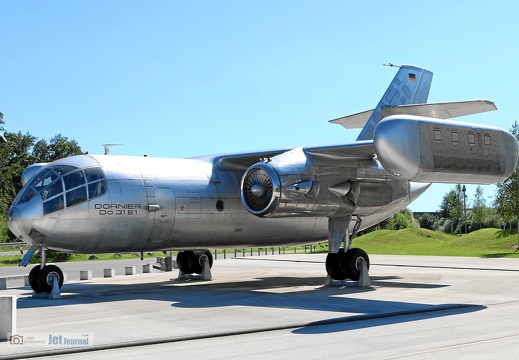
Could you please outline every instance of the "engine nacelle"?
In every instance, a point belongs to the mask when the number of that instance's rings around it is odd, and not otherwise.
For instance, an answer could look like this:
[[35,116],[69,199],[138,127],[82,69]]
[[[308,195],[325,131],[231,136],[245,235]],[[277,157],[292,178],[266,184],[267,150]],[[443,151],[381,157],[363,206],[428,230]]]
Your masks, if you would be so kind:
[[241,198],[245,207],[250,213],[262,217],[311,216],[330,216],[341,210],[349,207],[350,212],[354,209],[348,202],[347,194],[352,186],[338,186],[336,190],[343,193],[334,195],[330,190],[323,195],[315,166],[310,156],[305,153],[302,148],[297,148],[267,160],[254,164],[244,173],[241,183]]
[[273,167],[266,163],[257,163],[248,169],[242,178],[241,185],[241,197],[244,205],[248,211],[255,215],[262,216],[269,215],[278,207],[281,196],[281,184],[279,176]]
[[502,181],[509,177],[515,169],[518,159],[518,143],[515,137],[505,130],[495,127],[466,123],[413,116],[404,116],[400,115],[385,118],[377,125],[374,135],[374,143],[378,159],[384,168],[395,176],[412,181],[419,182],[490,184]]

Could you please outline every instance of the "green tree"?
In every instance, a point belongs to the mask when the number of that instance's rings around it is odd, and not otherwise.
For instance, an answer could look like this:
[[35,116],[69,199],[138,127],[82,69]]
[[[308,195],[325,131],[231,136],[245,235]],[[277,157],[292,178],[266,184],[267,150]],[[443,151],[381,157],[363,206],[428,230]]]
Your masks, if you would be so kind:
[[489,222],[490,208],[486,206],[486,200],[483,194],[483,189],[481,186],[477,186],[472,208],[472,227],[481,229],[482,225],[488,226]]
[[418,220],[420,228],[424,228],[432,230],[435,230],[436,220],[435,216],[431,215],[433,214],[426,213],[418,217],[417,221]]
[[36,137],[28,133],[27,134],[6,132],[4,128],[4,123],[3,115],[0,111],[0,130],[4,135],[8,142],[6,143],[0,143],[0,222],[2,222],[2,226],[0,226],[0,241],[9,236],[5,224],[5,217],[9,207],[17,193],[21,190],[21,175],[24,169],[30,165],[39,162],[50,162],[65,157],[82,153],[81,149],[75,140],[70,140],[66,137],[60,134],[53,137],[50,141],[42,140],[37,141]]
[[389,223],[387,227],[387,228],[393,230],[398,230],[407,228],[411,227],[408,219],[405,215],[400,212],[399,212],[395,214],[389,219]]
[[[519,171],[517,167],[509,178],[497,184],[497,191],[495,201],[495,206],[497,207],[498,213],[503,219],[509,219],[515,221],[518,225],[519,229]],[[519,125],[516,120],[509,131],[519,140]]]
[[52,138],[48,141],[44,139],[38,140],[34,146],[32,155],[34,156],[36,162],[50,162],[62,158],[74,155],[77,155],[82,153],[81,149],[76,140],[70,140],[66,137],[61,134],[57,134]]
[[358,233],[359,236],[374,231],[381,229],[394,230],[398,230],[406,228],[412,228],[419,227],[418,221],[415,219],[413,214],[411,210],[407,208],[399,212],[382,221],[377,224],[363,230]]
[[34,143],[35,137],[29,134],[24,134],[20,133],[5,133],[5,136],[8,141],[0,146],[0,213],[5,215],[10,204],[18,192],[21,188],[21,175],[24,169],[35,162],[31,152],[32,147]]
[[[450,190],[447,194],[445,194],[440,205],[440,217],[446,219],[450,219],[447,222],[450,226],[451,233],[454,232],[454,228],[461,225],[459,220],[463,217],[463,196],[461,184],[457,184],[454,189]],[[449,231],[446,227],[444,231]]]
[[406,208],[387,219],[387,222],[384,227],[385,229],[394,230],[398,230],[408,228],[414,228],[420,226],[414,216],[413,212],[410,209]]
[[461,185],[457,184],[455,188],[451,190],[446,194],[444,196],[440,205],[440,215],[442,218],[457,219],[460,217],[460,210],[461,210],[459,201],[461,192]]

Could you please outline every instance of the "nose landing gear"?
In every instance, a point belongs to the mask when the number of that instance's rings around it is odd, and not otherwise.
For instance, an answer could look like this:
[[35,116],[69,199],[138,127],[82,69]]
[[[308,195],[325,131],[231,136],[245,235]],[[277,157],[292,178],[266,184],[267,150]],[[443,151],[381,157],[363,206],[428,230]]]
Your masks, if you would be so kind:
[[19,266],[26,266],[38,248],[41,252],[41,260],[40,265],[37,265],[32,268],[29,274],[29,284],[35,293],[51,293],[55,282],[59,288],[53,290],[56,291],[63,286],[64,276],[62,271],[57,265],[46,265],[46,249],[40,246],[34,246],[26,253]]
[[29,273],[29,283],[32,289],[37,293],[51,293],[54,280],[58,280],[56,281],[60,289],[62,287],[64,279],[63,273],[60,268],[55,265],[46,265],[42,269],[40,265],[36,265]]

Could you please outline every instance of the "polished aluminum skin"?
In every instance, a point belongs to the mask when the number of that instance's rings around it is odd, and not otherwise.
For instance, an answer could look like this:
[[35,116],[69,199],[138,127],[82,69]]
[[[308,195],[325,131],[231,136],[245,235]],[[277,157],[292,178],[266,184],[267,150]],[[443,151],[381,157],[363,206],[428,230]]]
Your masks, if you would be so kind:
[[412,181],[447,183],[490,184],[500,182],[508,178],[515,169],[517,162],[518,145],[515,136],[504,130],[497,127],[420,117],[399,115],[387,117],[377,126],[374,136],[374,143],[378,159],[386,170],[398,177]]
[[[329,240],[331,252],[337,252],[342,241],[345,250],[349,249],[348,234],[375,224],[403,209],[426,190],[432,182],[494,183],[508,177],[515,167],[518,157],[517,141],[505,130],[492,127],[434,119],[444,109],[460,108],[459,114],[487,111],[496,106],[488,102],[469,102],[430,104],[417,110],[418,105],[426,102],[432,75],[430,71],[407,65],[401,67],[375,110],[366,112],[369,117],[357,141],[350,144],[304,147],[256,152],[205,156],[187,159],[176,159],[106,155],[80,155],[30,167],[23,176],[25,184],[8,211],[8,224],[11,231],[21,240],[46,249],[77,253],[166,250],[192,250],[290,245]],[[406,116],[406,107],[430,117]],[[383,119],[388,110],[393,116]],[[358,220],[349,224],[353,216]]]
[[[71,171],[53,179],[39,193],[34,180],[28,183],[15,200],[9,212],[8,222],[11,230],[20,240],[60,251],[92,253],[176,249],[199,249],[219,247],[269,246],[320,241],[327,239],[327,217],[308,214],[304,217],[266,219],[250,214],[242,204],[239,189],[242,172],[224,171],[213,168],[213,163],[197,159],[168,159],[164,158],[80,155],[59,160],[48,165],[63,168],[70,166]],[[384,194],[384,202],[377,194],[378,203],[382,202],[391,213],[405,207],[410,201],[409,182],[393,179],[399,186],[398,196]],[[312,205],[312,200],[307,201],[305,211],[310,212],[314,209],[324,208],[323,214],[337,214],[344,199],[330,192],[326,198],[335,199],[330,206],[324,200]],[[66,184],[61,192],[54,191],[44,197],[45,192],[49,193],[56,183],[64,182],[77,171],[86,179],[68,191]],[[86,178],[86,171],[98,168],[104,172],[103,178],[90,183]],[[78,189],[83,190],[85,200],[76,202],[68,201]],[[107,187],[100,195],[88,192],[88,188],[95,184]],[[48,210],[48,203],[63,201],[63,206]],[[357,212],[368,214],[374,211],[375,207],[367,206]],[[370,205],[369,195],[362,197],[360,204]],[[365,219],[366,225],[373,224],[379,219],[375,217]],[[425,189],[420,187],[414,193],[420,193]],[[381,168],[372,171],[384,172]],[[33,194],[29,199],[28,192]]]

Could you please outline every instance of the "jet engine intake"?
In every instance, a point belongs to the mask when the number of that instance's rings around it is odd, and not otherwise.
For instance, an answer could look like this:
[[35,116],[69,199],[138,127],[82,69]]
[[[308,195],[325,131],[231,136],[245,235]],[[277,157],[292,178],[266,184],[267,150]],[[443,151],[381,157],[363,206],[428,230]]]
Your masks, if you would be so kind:
[[[417,182],[461,183],[474,184],[490,184],[502,181],[509,177],[515,169],[518,158],[518,144],[516,138],[508,132],[496,127],[452,121],[413,116],[398,115],[385,118],[377,125],[374,135],[374,145],[378,159],[384,168],[397,177]],[[506,152],[505,149],[514,149]]]
[[281,194],[281,185],[279,176],[273,167],[267,163],[257,163],[248,169],[242,177],[241,186],[241,195],[242,201],[247,210],[251,213],[258,216],[266,216],[272,213],[278,205]]
[[[318,172],[311,158],[304,153],[299,147],[265,161],[259,162],[251,166],[244,174],[241,181],[241,195],[242,203],[249,212],[260,217],[277,217],[334,216],[340,209],[351,211],[351,202],[346,195],[350,188],[344,188],[342,193],[338,196],[330,191],[321,192],[321,184]],[[326,176],[330,176],[327,171],[323,171],[323,181],[327,181]],[[334,179],[340,175],[332,175]]]

